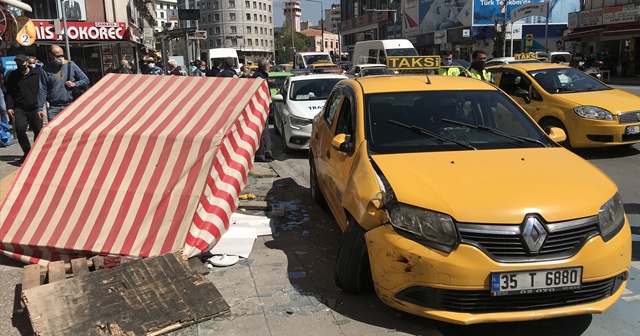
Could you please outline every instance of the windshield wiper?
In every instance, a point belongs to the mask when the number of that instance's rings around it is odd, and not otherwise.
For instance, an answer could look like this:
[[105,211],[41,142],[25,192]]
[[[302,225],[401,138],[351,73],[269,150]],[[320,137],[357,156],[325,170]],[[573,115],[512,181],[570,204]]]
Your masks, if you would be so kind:
[[442,121],[445,122],[459,125],[464,126],[471,128],[477,129],[484,130],[503,137],[518,141],[521,143],[525,141],[529,142],[533,142],[541,145],[544,147],[549,147],[542,142],[538,140],[522,136],[515,135],[507,133],[498,129],[482,125],[474,125],[458,121],[443,118]]
[[424,135],[438,140],[442,142],[448,141],[469,149],[477,150],[477,148],[459,141],[447,138],[440,135],[424,129],[418,126],[414,125],[409,125],[393,120],[388,120],[389,123],[397,125],[408,129],[417,134]]

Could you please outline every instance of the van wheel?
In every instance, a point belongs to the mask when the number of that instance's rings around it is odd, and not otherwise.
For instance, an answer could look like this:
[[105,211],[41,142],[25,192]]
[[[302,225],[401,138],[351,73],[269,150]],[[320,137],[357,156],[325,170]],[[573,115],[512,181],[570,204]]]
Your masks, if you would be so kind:
[[338,252],[335,276],[335,280],[336,286],[349,293],[365,293],[373,290],[373,283],[367,250],[365,236],[365,230],[352,218],[348,216],[348,224],[343,236],[342,242]]
[[566,136],[566,140],[562,142],[558,143],[567,149],[571,150],[572,148],[570,142],[570,138],[566,128],[561,121],[560,121],[556,119],[549,119],[542,121],[540,124],[541,128],[548,134],[550,128],[552,127],[556,127],[560,128],[565,132]]

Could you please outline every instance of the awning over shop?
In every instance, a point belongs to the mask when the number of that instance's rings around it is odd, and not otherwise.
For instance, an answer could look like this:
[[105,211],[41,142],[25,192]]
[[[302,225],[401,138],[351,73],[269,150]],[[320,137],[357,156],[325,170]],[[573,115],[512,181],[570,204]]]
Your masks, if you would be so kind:
[[612,25],[608,25],[604,33],[605,36],[616,36],[625,35],[640,34],[640,20],[635,22],[631,22]]
[[569,33],[567,35],[564,39],[565,40],[571,40],[580,38],[584,37],[593,36],[601,33],[604,31],[604,27],[599,26],[601,27],[590,27],[578,28],[574,29]]
[[45,264],[49,261],[96,254],[148,257],[183,248],[184,256],[194,256],[213,247],[228,228],[230,216],[237,207],[239,194],[244,187],[267,115],[270,98],[266,80],[252,79],[134,75],[108,74],[43,129],[0,208],[0,252],[25,262]]

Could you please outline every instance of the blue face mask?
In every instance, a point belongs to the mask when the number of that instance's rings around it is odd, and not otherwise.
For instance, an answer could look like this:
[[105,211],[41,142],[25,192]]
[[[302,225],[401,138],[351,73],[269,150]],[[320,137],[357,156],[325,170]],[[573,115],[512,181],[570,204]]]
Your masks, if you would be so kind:
[[451,60],[443,59],[442,64],[445,66],[451,66],[453,63],[453,61]]

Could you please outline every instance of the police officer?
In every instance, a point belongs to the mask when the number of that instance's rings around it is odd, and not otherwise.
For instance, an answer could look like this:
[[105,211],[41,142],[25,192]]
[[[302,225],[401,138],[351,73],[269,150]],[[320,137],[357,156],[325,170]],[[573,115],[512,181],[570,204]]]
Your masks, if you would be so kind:
[[471,77],[489,82],[491,82],[491,74],[485,70],[486,57],[486,53],[481,50],[475,50],[472,54],[472,60],[471,65],[468,70],[469,70]]
[[441,62],[442,67],[438,69],[438,74],[448,76],[460,76],[460,69],[454,67],[448,68],[447,67],[453,66],[453,56],[451,50],[443,50],[440,52]]

